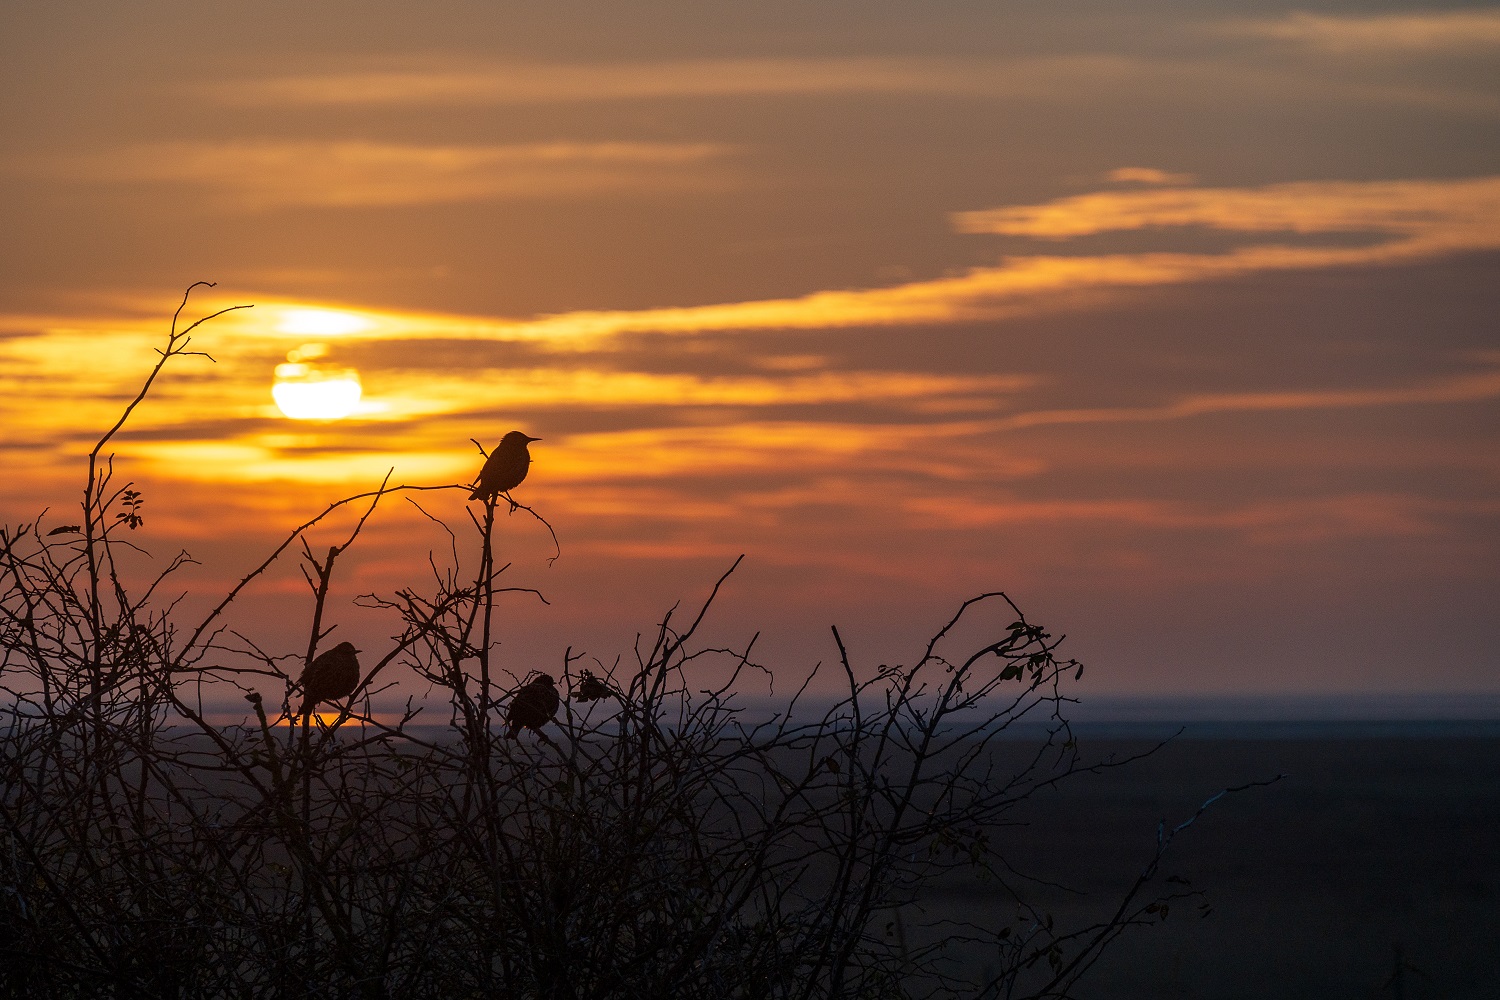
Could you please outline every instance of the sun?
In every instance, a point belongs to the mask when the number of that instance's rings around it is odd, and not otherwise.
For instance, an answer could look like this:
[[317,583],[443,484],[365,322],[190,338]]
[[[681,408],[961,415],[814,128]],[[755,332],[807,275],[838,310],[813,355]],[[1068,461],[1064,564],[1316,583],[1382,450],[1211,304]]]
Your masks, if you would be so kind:
[[288,362],[276,366],[272,391],[272,396],[279,410],[288,418],[300,420],[337,420],[349,416],[358,408],[362,394],[362,387],[357,370],[303,360],[304,354],[298,351],[289,352]]
[[363,391],[358,379],[330,379],[317,381],[293,382],[279,382],[273,386],[272,393],[276,405],[286,417],[302,420],[335,420],[350,416],[358,406]]

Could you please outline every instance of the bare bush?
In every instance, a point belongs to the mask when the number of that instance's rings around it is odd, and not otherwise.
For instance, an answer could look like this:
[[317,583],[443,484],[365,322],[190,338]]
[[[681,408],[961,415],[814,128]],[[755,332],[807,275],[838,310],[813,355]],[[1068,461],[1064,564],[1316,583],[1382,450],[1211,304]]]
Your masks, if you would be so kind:
[[[5,718],[0,772],[0,989],[13,996],[274,997],[286,996],[611,998],[616,997],[795,998],[955,996],[1062,996],[1123,928],[1160,921],[1191,887],[1154,881],[1170,832],[1121,900],[1086,926],[1065,928],[1027,900],[1026,883],[1007,867],[1000,835],[1029,797],[1078,773],[1112,765],[1084,762],[1062,711],[1081,668],[1000,592],[968,600],[911,664],[859,670],[835,630],[837,697],[814,704],[812,678],[774,715],[749,711],[736,692],[764,671],[751,652],[704,645],[697,636],[724,579],[692,614],[673,608],[627,658],[606,664],[566,652],[556,670],[565,699],[555,723],[508,740],[502,721],[515,684],[493,666],[497,602],[522,589],[502,586],[496,551],[497,496],[449,533],[452,559],[429,558],[429,581],[359,600],[400,623],[385,648],[367,652],[357,691],[328,717],[293,714],[298,678],[319,652],[335,566],[385,497],[468,486],[389,486],[339,502],[298,528],[199,621],[184,623],[177,601],[162,596],[186,554],[133,592],[116,565],[142,515],[140,493],[114,485],[109,443],[170,359],[193,353],[177,320],[139,397],[91,452],[79,525],[0,528],[0,680]],[[314,614],[306,645],[293,656],[269,651],[288,637],[245,635],[226,625],[226,610],[280,557],[299,549]],[[1014,900],[1016,919],[1002,926],[923,922],[922,888],[951,873],[984,874],[991,892]],[[395,720],[369,711],[370,695],[397,679],[428,691]],[[364,505],[350,534],[318,556],[308,534],[335,509]],[[204,707],[229,695],[247,699],[244,725],[215,725]],[[1031,742],[1001,739],[1022,718],[1046,722]],[[968,976],[954,949],[983,956],[986,973]],[[974,625],[988,637],[955,652],[956,635]]]

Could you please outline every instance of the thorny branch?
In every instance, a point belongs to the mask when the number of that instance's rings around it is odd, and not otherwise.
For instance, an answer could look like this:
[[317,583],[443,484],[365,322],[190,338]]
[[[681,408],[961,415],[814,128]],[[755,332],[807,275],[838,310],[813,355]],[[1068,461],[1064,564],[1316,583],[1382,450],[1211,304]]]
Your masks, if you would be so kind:
[[[90,453],[81,525],[0,527],[0,994],[273,997],[314,992],[375,998],[456,996],[786,998],[951,996],[1062,997],[1125,929],[1162,920],[1173,903],[1202,896],[1184,880],[1159,877],[1168,848],[1219,796],[1159,835],[1155,854],[1117,904],[1081,927],[1059,927],[1030,894],[1048,879],[1014,871],[1000,836],[1040,790],[1130,761],[1086,759],[1063,714],[1082,668],[1000,591],[967,600],[910,665],[857,665],[834,628],[840,691],[820,704],[812,670],[777,711],[755,711],[742,699],[750,679],[769,685],[772,672],[753,657],[756,636],[737,646],[698,638],[741,559],[736,559],[690,615],[671,608],[626,661],[589,659],[569,648],[555,669],[564,701],[554,721],[515,740],[500,735],[516,689],[497,654],[506,597],[538,589],[499,585],[507,571],[493,497],[461,532],[412,497],[469,487],[389,484],[336,501],[297,527],[190,627],[178,627],[177,599],[160,600],[161,584],[192,559],[182,553],[136,594],[114,560],[115,533],[139,525],[139,494],[109,487],[114,460],[104,452],[172,358],[190,354],[190,332],[225,309],[178,330],[186,295],[143,388]],[[402,493],[440,533],[444,555],[425,554],[430,580],[353,601],[394,623],[388,642],[362,654],[360,678],[329,721],[293,726],[292,695],[341,613],[335,573],[386,495]],[[233,619],[239,598],[297,545],[313,605],[305,643],[293,650]],[[952,929],[914,917],[925,886],[952,874],[987,878],[1016,904],[1016,923]],[[368,501],[351,530],[319,556],[311,537],[335,512]],[[955,952],[978,947],[1001,960],[986,976],[962,980]],[[1038,735],[1018,741],[1012,726],[1038,720]],[[972,625],[985,637],[965,648],[956,637]],[[237,702],[238,724],[211,721]]]

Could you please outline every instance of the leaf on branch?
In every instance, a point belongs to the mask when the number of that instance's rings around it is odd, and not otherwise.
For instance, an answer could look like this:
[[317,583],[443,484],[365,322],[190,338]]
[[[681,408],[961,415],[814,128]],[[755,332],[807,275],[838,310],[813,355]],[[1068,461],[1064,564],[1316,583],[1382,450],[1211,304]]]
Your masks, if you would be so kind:
[[65,525],[52,529],[47,534],[48,537],[54,536],[62,534],[79,533],[82,528],[78,525]]

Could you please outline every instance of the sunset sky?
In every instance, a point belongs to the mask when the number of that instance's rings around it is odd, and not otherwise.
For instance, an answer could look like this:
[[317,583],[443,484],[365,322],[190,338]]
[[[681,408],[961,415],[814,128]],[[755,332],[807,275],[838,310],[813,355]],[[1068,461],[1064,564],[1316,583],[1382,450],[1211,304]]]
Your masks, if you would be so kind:
[[[193,344],[215,358],[178,358],[116,448],[120,472],[145,490],[145,526],[131,538],[164,559],[184,547],[202,562],[179,578],[197,596],[223,588],[325,502],[391,482],[426,485],[472,481],[487,448],[513,428],[541,438],[518,497],[555,525],[563,553],[524,515],[504,523],[510,583],[546,594],[510,602],[502,654],[515,673],[556,663],[568,644],[610,661],[675,600],[696,601],[740,552],[747,555],[713,622],[713,639],[739,644],[761,630],[760,654],[787,682],[834,653],[828,626],[836,623],[862,663],[907,660],[966,596],[1003,589],[1089,665],[1084,694],[1500,692],[1500,7],[1379,3],[991,3],[485,3],[3,4],[0,15],[0,520],[74,522],[85,453],[140,383],[186,286],[207,279],[188,312],[254,303],[203,328]],[[387,499],[334,591],[342,633],[373,642],[390,627],[351,600],[420,579],[448,539],[402,499]],[[246,603],[247,627],[288,652],[305,643],[306,589],[290,560]],[[271,397],[279,364],[284,378],[357,376],[363,395],[342,419],[289,419]],[[423,497],[428,512],[463,525],[462,492]]]

